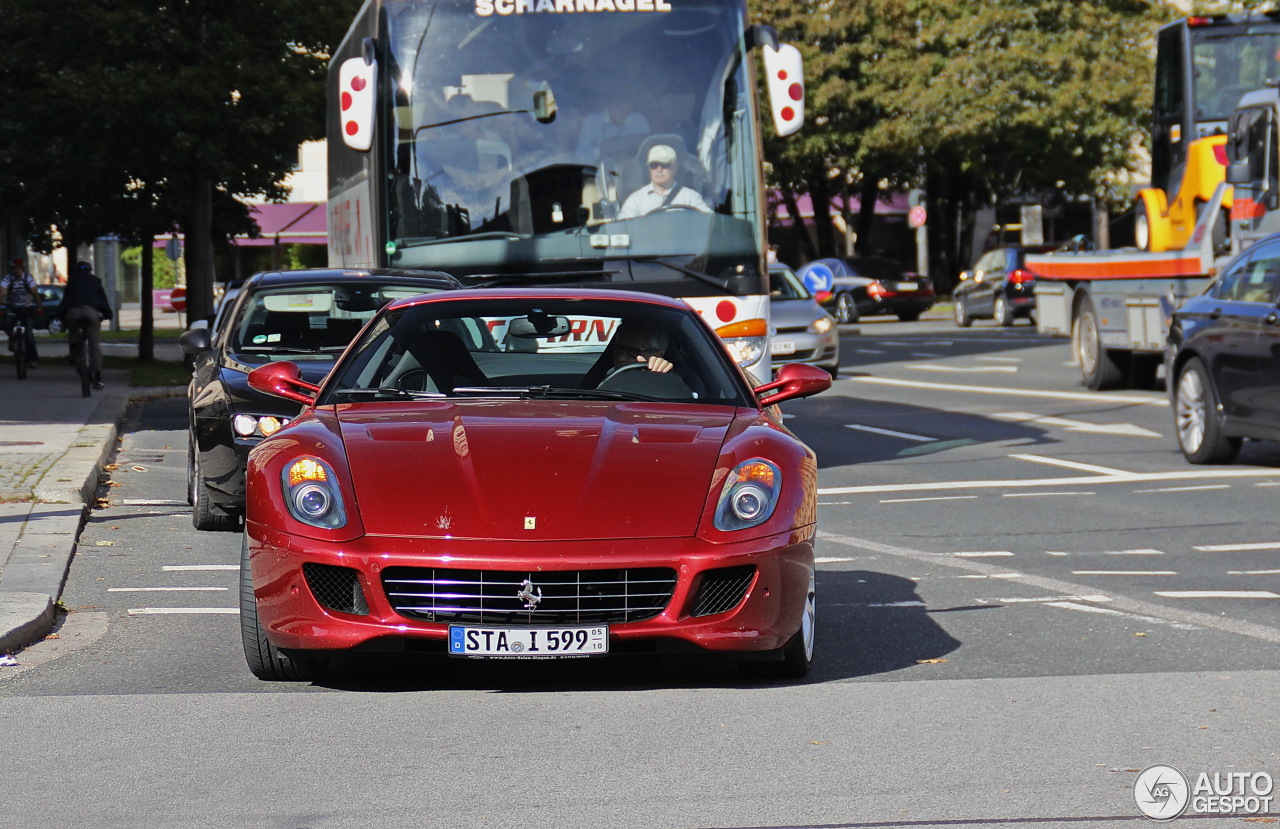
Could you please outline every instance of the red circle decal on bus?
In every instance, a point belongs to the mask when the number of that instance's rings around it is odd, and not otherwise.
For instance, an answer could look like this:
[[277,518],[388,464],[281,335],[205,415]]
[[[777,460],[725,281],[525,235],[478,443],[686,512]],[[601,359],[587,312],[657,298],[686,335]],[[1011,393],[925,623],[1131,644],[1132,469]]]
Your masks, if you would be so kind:
[[357,122],[353,121],[348,121],[345,126],[346,134],[354,136],[359,132],[359,126]]
[[350,93],[344,91],[341,95],[341,110],[345,112],[347,110],[352,106],[353,99]]
[[731,322],[735,317],[737,312],[734,304],[730,301],[725,300],[717,304],[716,309],[717,317],[723,322]]

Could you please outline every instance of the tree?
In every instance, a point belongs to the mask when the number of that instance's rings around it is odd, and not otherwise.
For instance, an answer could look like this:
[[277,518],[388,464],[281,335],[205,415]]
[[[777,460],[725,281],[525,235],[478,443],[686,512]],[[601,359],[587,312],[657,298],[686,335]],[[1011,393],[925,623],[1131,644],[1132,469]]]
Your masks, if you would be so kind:
[[0,206],[26,237],[45,249],[55,241],[46,229],[56,226],[66,246],[114,231],[139,244],[177,224],[186,234],[191,315],[196,318],[212,312],[213,246],[252,227],[246,208],[231,198],[283,198],[282,180],[294,165],[298,144],[324,135],[324,86],[328,57],[360,5],[358,0],[69,0],[54,4],[0,0],[0,81],[16,96],[0,126]]
[[[942,288],[970,257],[965,247],[977,208],[996,200],[1048,190],[1114,204],[1127,197],[1115,184],[1115,175],[1134,164],[1134,147],[1146,133],[1149,116],[1154,3],[1150,0],[1017,0],[856,0],[838,11],[835,5],[811,0],[767,0],[791,11],[783,17],[805,55],[811,117],[805,130],[824,131],[833,117],[848,128],[786,148],[785,170],[809,169],[811,186],[827,187],[812,174],[835,159],[856,169],[845,180],[924,187],[930,216],[931,272],[943,275]],[[823,37],[836,18],[855,20],[845,31],[863,39],[839,53],[832,52]],[[826,112],[829,108],[859,110],[858,116]],[[848,87],[828,97],[822,90],[843,83]],[[776,186],[794,186],[796,182],[774,179]]]

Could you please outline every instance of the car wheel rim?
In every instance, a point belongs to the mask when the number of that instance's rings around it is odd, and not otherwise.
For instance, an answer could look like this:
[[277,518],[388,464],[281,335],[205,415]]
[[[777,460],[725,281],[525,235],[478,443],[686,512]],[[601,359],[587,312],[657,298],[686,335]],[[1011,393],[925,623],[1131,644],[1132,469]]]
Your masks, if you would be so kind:
[[1135,226],[1135,243],[1139,250],[1149,250],[1149,226],[1147,217],[1144,209],[1140,207]]
[[1007,305],[1004,299],[1002,297],[996,301],[995,310],[996,320],[1003,324],[1006,320],[1007,309]]
[[1187,371],[1182,376],[1178,388],[1176,417],[1179,441],[1184,449],[1191,453],[1198,451],[1204,441],[1207,413],[1207,404],[1204,387],[1198,371]]
[[1097,348],[1095,324],[1091,314],[1086,314],[1081,318],[1079,327],[1080,341],[1078,345],[1079,359],[1083,368],[1088,372],[1092,371],[1097,361]]
[[959,324],[963,324],[965,316],[963,301],[957,300],[954,306],[954,319]]
[[841,294],[837,300],[837,309],[840,322],[849,322],[851,318],[850,303],[848,296]]
[[806,660],[812,661],[813,655],[815,636],[816,604],[816,585],[815,578],[812,573],[808,588],[803,616],[801,622],[801,633],[805,652]]

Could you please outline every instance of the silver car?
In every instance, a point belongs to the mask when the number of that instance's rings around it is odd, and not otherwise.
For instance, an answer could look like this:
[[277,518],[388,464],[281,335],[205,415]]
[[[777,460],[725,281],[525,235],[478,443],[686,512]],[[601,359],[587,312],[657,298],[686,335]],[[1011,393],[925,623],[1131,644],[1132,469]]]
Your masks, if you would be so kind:
[[821,307],[813,295],[788,265],[778,263],[770,264],[770,315],[774,331],[771,341],[772,365],[775,369],[787,363],[807,363],[826,369],[833,377],[837,376],[839,368],[839,331],[834,318]]

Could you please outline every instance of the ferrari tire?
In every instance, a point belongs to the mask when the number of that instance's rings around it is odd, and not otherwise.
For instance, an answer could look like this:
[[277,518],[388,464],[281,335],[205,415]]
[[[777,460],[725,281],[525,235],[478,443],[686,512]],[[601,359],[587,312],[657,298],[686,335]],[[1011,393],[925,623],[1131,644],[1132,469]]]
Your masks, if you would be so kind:
[[741,661],[738,666],[745,675],[757,678],[780,679],[804,679],[810,672],[813,660],[816,626],[816,584],[814,574],[811,573],[800,629],[781,651],[781,659],[770,661]]
[[328,659],[284,655],[267,639],[258,615],[248,552],[248,533],[243,537],[240,564],[240,616],[242,641],[249,670],[259,679],[274,681],[313,681],[321,675],[327,667]]
[[1191,464],[1209,464],[1228,463],[1235,459],[1241,448],[1242,438],[1225,436],[1217,397],[1205,365],[1199,358],[1192,358],[1183,367],[1178,376],[1174,399],[1175,429],[1180,449]]

